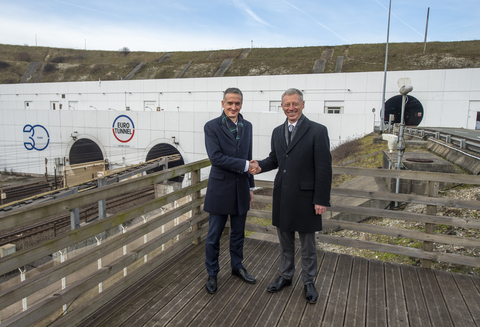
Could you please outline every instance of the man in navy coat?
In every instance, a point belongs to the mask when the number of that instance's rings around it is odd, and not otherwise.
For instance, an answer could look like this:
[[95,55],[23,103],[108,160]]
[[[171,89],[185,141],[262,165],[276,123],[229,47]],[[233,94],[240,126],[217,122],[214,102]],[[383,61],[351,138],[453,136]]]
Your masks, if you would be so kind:
[[206,285],[207,293],[214,294],[217,289],[217,275],[219,271],[219,241],[224,229],[228,216],[230,216],[231,231],[230,236],[230,251],[232,275],[237,276],[247,283],[255,283],[255,279],[250,275],[242,265],[243,255],[244,234],[247,212],[253,199],[254,178],[247,170],[257,168],[256,163],[250,163],[252,156],[252,124],[244,119],[240,113],[243,101],[243,93],[237,88],[228,88],[224,93],[222,104],[223,110],[221,116],[206,123],[204,127],[206,150],[211,163],[211,167],[204,205],[204,211],[209,212],[209,229],[206,244],[206,268],[209,276]]
[[267,289],[270,293],[278,292],[286,286],[291,285],[295,270],[295,232],[298,232],[301,243],[301,257],[302,277],[307,302],[316,303],[318,296],[314,283],[317,267],[317,260],[315,232],[322,229],[322,215],[330,204],[330,196],[332,171],[328,132],[326,127],[310,120],[303,115],[304,102],[302,92],[297,89],[288,89],[282,96],[282,107],[287,118],[285,122],[273,130],[271,141],[271,152],[265,160],[259,161],[259,169],[250,171],[254,173],[263,172],[278,168],[274,183],[273,195],[272,224],[277,227],[281,254],[279,271],[280,275]]

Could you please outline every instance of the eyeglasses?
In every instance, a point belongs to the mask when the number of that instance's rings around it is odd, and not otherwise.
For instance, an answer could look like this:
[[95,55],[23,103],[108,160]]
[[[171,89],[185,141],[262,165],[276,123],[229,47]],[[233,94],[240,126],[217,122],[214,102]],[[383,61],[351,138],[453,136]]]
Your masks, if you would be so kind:
[[300,103],[299,103],[293,102],[295,103],[282,103],[282,107],[285,108],[290,108],[290,106],[294,106],[292,107],[296,108],[300,106]]

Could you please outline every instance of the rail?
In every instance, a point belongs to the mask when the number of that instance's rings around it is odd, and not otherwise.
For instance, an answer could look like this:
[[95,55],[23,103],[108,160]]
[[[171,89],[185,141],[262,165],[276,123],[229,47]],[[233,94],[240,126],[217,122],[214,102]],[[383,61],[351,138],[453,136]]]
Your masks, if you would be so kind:
[[447,133],[443,133],[433,130],[426,129],[413,127],[406,127],[404,131],[414,137],[419,138],[429,137],[434,139],[443,141],[448,144],[452,145],[461,150],[466,149],[476,153],[480,153],[480,142],[476,141],[472,139],[468,139],[455,136]]
[[[4,257],[0,259],[0,275],[10,273],[38,259],[60,252],[62,260],[29,275],[23,271],[24,280],[0,287],[0,308],[1,326],[28,326],[36,324],[59,326],[65,323],[74,325],[153,271],[173,256],[198,243],[205,231],[203,223],[208,215],[200,209],[203,202],[200,192],[206,188],[207,180],[200,181],[200,170],[210,166],[208,159],[151,174],[138,178],[84,192],[0,215],[0,231],[31,224],[48,216],[62,213],[147,186],[159,184],[172,178],[191,173],[191,184],[141,205],[134,207],[60,235],[41,244]],[[437,205],[458,208],[480,209],[480,201],[464,201],[437,197],[439,182],[465,183],[480,185],[480,176],[344,167],[334,167],[334,173],[383,178],[399,178],[428,182],[427,195],[396,194],[333,188],[332,195],[412,203],[421,203],[427,206],[427,214],[419,214],[380,209],[338,205],[328,209],[337,212],[351,212],[368,217],[384,217],[418,222],[425,225],[424,231],[407,230],[366,224],[324,219],[325,227],[339,228],[374,234],[390,235],[420,240],[424,244],[422,249],[352,239],[317,233],[317,239],[321,242],[409,256],[423,259],[425,267],[432,261],[441,261],[480,267],[480,258],[439,252],[434,249],[436,243],[445,243],[474,248],[480,248],[480,239],[439,234],[434,231],[437,224],[476,229],[480,228],[479,220],[436,215]],[[159,213],[132,227],[126,226],[128,222],[172,203],[177,203],[171,210]],[[78,242],[96,238],[96,242],[75,256],[65,255],[65,250],[74,247]],[[276,234],[274,227],[247,223],[247,230],[261,233]],[[248,216],[271,218],[271,211],[251,209]],[[121,227],[123,232],[106,239],[101,236],[113,228]],[[271,197],[256,195],[255,202],[272,203]],[[256,186],[261,187],[273,187],[273,182],[262,181],[257,177]],[[181,215],[188,215],[183,222],[177,221]],[[162,230],[155,236],[148,234],[155,230]],[[179,199],[186,199],[184,204],[179,204]]]

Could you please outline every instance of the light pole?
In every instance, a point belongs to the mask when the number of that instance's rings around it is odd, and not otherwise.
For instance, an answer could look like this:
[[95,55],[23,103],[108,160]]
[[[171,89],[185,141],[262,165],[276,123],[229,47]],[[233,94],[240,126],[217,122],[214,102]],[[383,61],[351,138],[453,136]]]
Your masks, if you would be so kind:
[[384,129],[384,123],[385,107],[385,103],[386,83],[387,72],[388,56],[389,35],[390,22],[391,6],[391,0],[389,2],[389,10],[388,19],[387,32],[386,51],[385,58],[384,79],[383,91],[382,98],[382,109],[380,114],[381,124],[381,133],[383,133]]
[[[400,121],[398,141],[397,148],[398,152],[397,159],[397,170],[401,170],[402,155],[405,150],[404,141],[404,125],[405,127],[404,118],[404,113],[407,94],[413,90],[413,85],[403,85],[399,91],[402,95],[401,119]],[[399,193],[400,181],[397,177],[396,184],[396,193]]]

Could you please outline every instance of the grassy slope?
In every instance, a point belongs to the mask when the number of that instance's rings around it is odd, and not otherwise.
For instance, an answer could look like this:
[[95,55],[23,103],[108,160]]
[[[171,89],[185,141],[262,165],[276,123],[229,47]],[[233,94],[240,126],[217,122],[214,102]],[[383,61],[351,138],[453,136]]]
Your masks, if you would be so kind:
[[[361,44],[314,47],[280,48],[253,48],[245,59],[238,59],[244,49],[205,51],[173,52],[164,58],[165,52],[130,52],[85,50],[7,45],[0,45],[0,83],[18,83],[29,62],[41,62],[49,65],[39,81],[42,82],[112,80],[125,77],[140,61],[146,64],[132,79],[155,79],[176,77],[188,63],[193,62],[183,76],[184,78],[201,77],[212,77],[225,59],[235,59],[224,76],[252,76],[265,75],[308,74],[312,72],[313,65],[317,59],[326,59],[325,73],[334,73],[337,57],[344,56],[342,72],[383,71],[385,58],[385,44]],[[423,55],[423,43],[390,43],[389,48],[389,58],[388,67],[389,71],[402,70],[442,69],[480,67],[480,41],[463,41],[459,42],[428,42],[426,53]]]

